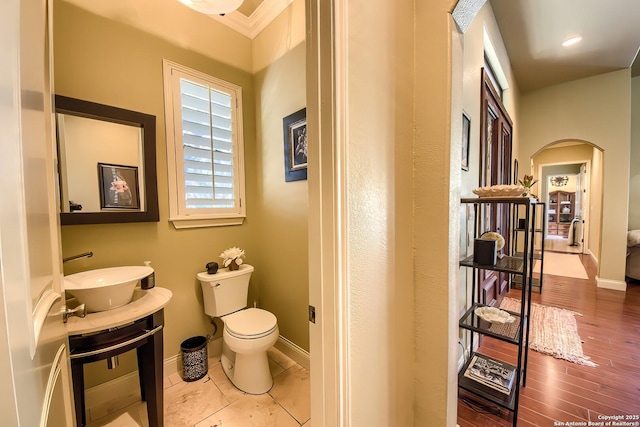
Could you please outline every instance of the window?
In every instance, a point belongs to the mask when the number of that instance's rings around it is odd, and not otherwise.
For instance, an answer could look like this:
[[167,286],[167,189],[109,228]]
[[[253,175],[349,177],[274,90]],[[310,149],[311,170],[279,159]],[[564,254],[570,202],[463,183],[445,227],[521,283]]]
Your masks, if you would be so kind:
[[164,79],[166,131],[169,184],[170,219],[176,228],[185,228],[242,224],[245,216],[245,201],[242,120],[242,97],[241,87],[190,69],[164,59]]

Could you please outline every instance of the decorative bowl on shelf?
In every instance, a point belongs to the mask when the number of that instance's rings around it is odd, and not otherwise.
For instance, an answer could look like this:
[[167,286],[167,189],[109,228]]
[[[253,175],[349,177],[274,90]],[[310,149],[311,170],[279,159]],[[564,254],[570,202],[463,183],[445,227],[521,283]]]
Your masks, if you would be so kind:
[[514,322],[516,319],[507,312],[494,307],[484,306],[486,307],[480,307],[474,310],[474,313],[479,317],[486,321],[493,323],[499,323],[501,324]]
[[500,251],[504,246],[505,245],[505,241],[504,237],[500,234],[496,232],[491,231],[487,231],[480,236],[481,239],[486,239],[495,240],[496,242],[496,251]]
[[494,185],[492,186],[482,187],[472,190],[473,193],[480,197],[520,197],[525,191],[525,187],[521,185]]

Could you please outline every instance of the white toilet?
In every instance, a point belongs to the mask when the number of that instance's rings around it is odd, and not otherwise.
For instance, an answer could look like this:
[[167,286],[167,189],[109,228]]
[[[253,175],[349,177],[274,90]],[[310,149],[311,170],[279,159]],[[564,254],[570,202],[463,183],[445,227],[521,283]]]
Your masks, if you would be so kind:
[[279,333],[276,316],[265,310],[254,308],[247,308],[247,300],[249,280],[254,269],[252,265],[241,264],[239,270],[231,271],[225,268],[214,274],[203,272],[196,274],[202,286],[205,312],[208,316],[220,318],[224,322],[223,341],[223,351],[221,357],[222,368],[229,379],[238,389],[251,394],[263,394],[270,390],[273,384],[267,357],[267,350],[273,346],[278,339]]

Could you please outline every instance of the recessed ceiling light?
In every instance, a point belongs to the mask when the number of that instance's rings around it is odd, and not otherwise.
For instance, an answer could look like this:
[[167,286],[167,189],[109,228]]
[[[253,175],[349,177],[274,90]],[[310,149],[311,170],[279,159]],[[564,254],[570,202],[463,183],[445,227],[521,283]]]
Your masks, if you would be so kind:
[[582,39],[582,37],[580,36],[576,36],[568,39],[562,43],[562,46],[567,47],[575,44],[580,42]]

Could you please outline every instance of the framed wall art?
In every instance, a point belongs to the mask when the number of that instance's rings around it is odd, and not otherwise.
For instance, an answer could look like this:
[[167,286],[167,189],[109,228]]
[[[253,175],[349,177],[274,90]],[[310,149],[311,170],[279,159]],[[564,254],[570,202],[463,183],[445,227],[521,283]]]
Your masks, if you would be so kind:
[[469,171],[469,159],[470,137],[470,127],[471,119],[463,110],[462,115],[462,141],[461,168],[465,171]]
[[138,167],[102,163],[98,163],[98,172],[100,196],[100,203],[101,209],[117,209],[140,210],[140,197],[138,183]]
[[307,133],[306,108],[304,108],[288,116],[283,119],[284,147],[284,155],[285,181],[287,182],[307,179]]

